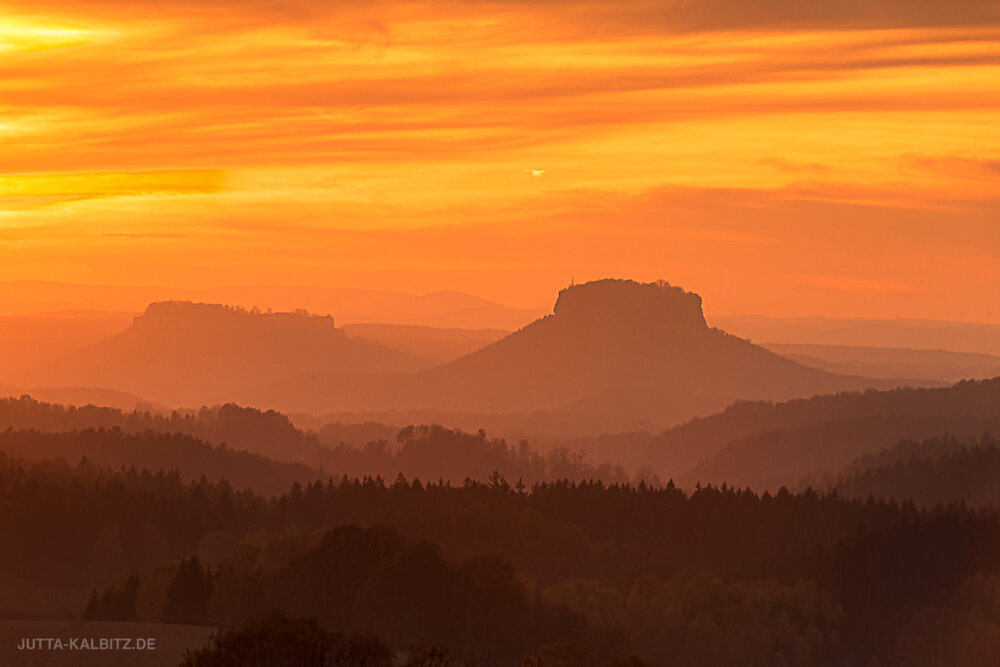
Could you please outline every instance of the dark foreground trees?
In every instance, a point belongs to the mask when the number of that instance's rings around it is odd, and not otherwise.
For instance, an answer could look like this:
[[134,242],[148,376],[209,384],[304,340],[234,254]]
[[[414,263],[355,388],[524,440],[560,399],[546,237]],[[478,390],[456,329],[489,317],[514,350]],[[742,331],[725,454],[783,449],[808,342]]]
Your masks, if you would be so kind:
[[289,618],[277,613],[271,613],[260,619],[251,621],[238,627],[221,630],[213,634],[204,648],[186,653],[182,667],[389,667],[392,663],[392,652],[384,642],[376,638],[353,635],[349,636],[325,631],[312,619]]
[[456,660],[518,664],[529,651],[541,662],[589,652],[600,665],[632,655],[648,663],[674,666],[913,664],[915,646],[921,656],[961,655],[963,665],[988,665],[993,646],[980,632],[930,632],[931,627],[995,629],[1000,623],[994,596],[973,594],[1000,575],[1000,524],[996,511],[955,505],[920,509],[912,503],[846,499],[835,493],[756,494],[746,490],[704,487],[690,495],[676,488],[562,481],[525,488],[496,476],[490,482],[455,485],[408,480],[346,479],[296,486],[280,497],[264,498],[205,480],[185,484],[176,474],[130,470],[108,471],[89,464],[30,463],[0,458],[0,584],[96,593],[87,608],[90,618],[129,619],[134,612],[138,620],[240,625],[272,609],[313,619],[324,632],[377,634],[398,652],[414,645],[439,646]]

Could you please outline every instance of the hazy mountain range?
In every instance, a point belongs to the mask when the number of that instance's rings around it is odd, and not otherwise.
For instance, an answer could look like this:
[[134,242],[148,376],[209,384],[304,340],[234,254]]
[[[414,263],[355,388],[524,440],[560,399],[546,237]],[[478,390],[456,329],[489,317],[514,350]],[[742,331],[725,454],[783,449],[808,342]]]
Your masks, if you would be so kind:
[[780,343],[930,350],[935,350],[1000,355],[1000,324],[912,319],[879,319],[807,317],[780,318],[761,315],[715,316],[712,323],[761,344]]
[[887,384],[822,372],[788,360],[748,342],[706,325],[699,296],[665,283],[645,284],[619,280],[602,280],[561,290],[551,314],[488,346],[445,365],[393,379],[315,374],[251,392],[242,398],[249,403],[317,413],[330,408],[355,410],[427,408],[487,413],[519,413],[545,411],[592,415],[602,414],[617,420],[623,428],[645,425],[655,428],[723,407],[737,398],[779,398]]
[[[252,286],[191,290],[163,287],[128,288],[52,283],[22,282],[1,284],[0,313],[86,307],[93,310],[64,310],[0,316],[0,383],[7,383],[6,393],[24,392],[76,403],[93,402],[131,407],[137,403],[163,404],[162,396],[131,395],[120,386],[109,387],[96,384],[97,374],[75,374],[90,347],[129,328],[136,313],[144,310],[152,297],[217,302],[236,306],[308,311],[331,315],[349,338],[367,340],[401,353],[405,361],[394,367],[365,368],[359,370],[414,371],[449,362],[484,347],[545,314],[542,310],[518,310],[458,292],[442,292],[420,296],[398,292]],[[962,378],[985,378],[1000,374],[1000,355],[990,353],[1000,339],[1000,327],[993,325],[915,320],[862,320],[741,316],[713,318],[710,323],[751,339],[774,352],[807,366],[843,375],[856,375],[907,384],[949,383]],[[566,432],[558,414],[528,417],[526,426],[557,432]],[[341,403],[311,407],[324,413],[401,412],[400,406],[378,403],[376,411],[347,409]],[[498,411],[495,398],[460,414],[495,421]],[[610,427],[600,414],[590,414],[580,433]],[[254,379],[240,391],[256,388],[258,381],[285,381],[296,371]],[[434,409],[437,414],[450,414],[455,425],[468,421],[453,410]],[[403,410],[418,421],[433,414],[424,406],[419,413]],[[329,372],[321,363],[308,369],[309,374]],[[85,386],[62,386],[52,381],[65,379]],[[229,400],[227,395],[211,396],[203,392],[198,398]]]
[[888,386],[888,382],[839,375],[807,367],[706,325],[699,296],[664,283],[648,284],[607,279],[562,290],[551,314],[460,359],[420,371],[421,360],[404,352],[348,335],[330,317],[250,311],[214,305],[171,302],[153,304],[123,332],[34,373],[36,384],[109,387],[179,406],[235,400],[251,405],[318,414],[346,410],[431,410],[496,414],[548,412],[602,417],[605,429],[658,428],[719,409],[740,398],[779,399],[847,389]]
[[[27,351],[23,359],[12,356],[1,366],[4,394],[27,392],[44,399],[79,404],[90,402],[129,408],[137,405],[194,407],[231,401],[280,409],[309,424],[306,414],[324,415],[324,421],[406,423],[437,422],[464,428],[489,427],[493,433],[562,436],[660,429],[719,410],[739,399],[779,400],[845,390],[915,385],[932,386],[961,378],[1000,375],[1000,357],[983,353],[776,342],[760,346],[707,325],[698,295],[661,283],[602,280],[562,290],[551,313],[508,335],[503,328],[474,329],[379,322],[340,323],[332,317],[311,315],[304,310],[274,312],[178,301],[153,303],[129,324],[125,312],[66,312],[46,315],[0,317],[0,339]],[[938,342],[943,335],[958,346],[985,347],[973,339],[990,326],[916,322],[837,321],[814,317],[791,321],[751,317],[732,318],[735,325],[780,338],[795,332],[827,339],[902,326],[913,341]],[[515,317],[513,310],[459,293],[440,293],[423,297],[384,292],[308,290],[296,293],[306,304],[336,299],[366,316],[400,320],[452,316],[466,306]],[[258,301],[290,299],[284,288],[257,288]],[[89,286],[93,307],[107,306],[101,289]],[[228,288],[234,298],[250,288]],[[45,361],[28,367],[32,357]],[[46,335],[56,341],[45,347]]]
[[943,350],[787,343],[765,343],[764,347],[776,353],[805,365],[837,373],[861,375],[880,378],[916,378],[949,382],[965,379],[994,377],[1000,375],[1000,356],[988,354]]
[[255,285],[192,289],[160,286],[117,286],[20,281],[0,283],[0,315],[19,315],[70,310],[142,312],[150,303],[161,301],[187,301],[224,304],[249,309],[284,311],[306,310],[313,313],[330,314],[341,324],[370,322],[470,329],[491,328],[513,330],[544,314],[541,308],[513,308],[458,291],[441,291],[420,295],[396,291]]

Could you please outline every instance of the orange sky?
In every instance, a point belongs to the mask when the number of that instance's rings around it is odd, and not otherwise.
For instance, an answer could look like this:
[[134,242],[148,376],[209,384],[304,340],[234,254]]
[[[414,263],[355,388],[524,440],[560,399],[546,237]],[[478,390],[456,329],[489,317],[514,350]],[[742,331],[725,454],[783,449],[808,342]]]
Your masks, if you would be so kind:
[[0,279],[191,286],[271,283],[425,291],[454,288],[519,306],[546,305],[567,281],[612,276],[669,280],[703,294],[708,311],[1000,320],[1000,4],[975,0],[847,0],[837,3],[729,0],[580,2],[574,0],[338,3],[315,0],[0,0]]

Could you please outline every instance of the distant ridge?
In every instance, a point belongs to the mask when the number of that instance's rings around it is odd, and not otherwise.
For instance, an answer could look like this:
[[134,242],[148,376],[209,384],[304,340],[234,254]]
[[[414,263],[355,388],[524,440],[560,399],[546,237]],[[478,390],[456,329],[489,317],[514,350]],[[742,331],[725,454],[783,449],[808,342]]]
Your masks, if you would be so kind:
[[128,286],[94,285],[33,281],[0,282],[0,314],[28,314],[85,307],[92,310],[140,312],[153,302],[168,301],[183,301],[230,304],[236,306],[284,311],[303,309],[316,313],[330,313],[340,324],[372,322],[470,329],[491,328],[513,330],[544,314],[539,308],[514,308],[458,291],[434,291],[420,295],[400,291],[269,285],[245,285],[191,289],[165,286]]
[[715,323],[739,335],[751,338],[760,344],[784,344],[900,348],[1000,355],[1000,324],[912,319],[876,319],[854,318],[802,317],[779,318],[760,315],[743,315],[713,318]]
[[764,347],[776,353],[804,364],[832,372],[889,378],[907,377],[950,382],[966,379],[995,377],[1000,375],[1000,356],[986,354],[937,350],[854,346],[763,343]]

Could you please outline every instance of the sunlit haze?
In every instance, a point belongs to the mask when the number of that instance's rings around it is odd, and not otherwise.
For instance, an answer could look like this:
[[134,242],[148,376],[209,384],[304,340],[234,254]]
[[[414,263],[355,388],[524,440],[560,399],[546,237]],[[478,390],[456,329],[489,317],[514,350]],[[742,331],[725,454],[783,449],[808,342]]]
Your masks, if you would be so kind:
[[1000,656],[1000,0],[0,0],[0,667],[734,667],[998,667]]
[[1000,311],[1000,9],[987,2],[755,3],[721,0],[696,3],[646,2],[313,2],[0,0],[0,280],[190,287],[260,284],[387,289],[417,293],[456,289],[518,307],[550,306],[556,291],[570,282],[609,276],[670,280],[702,294],[708,313],[928,318],[996,322]]

